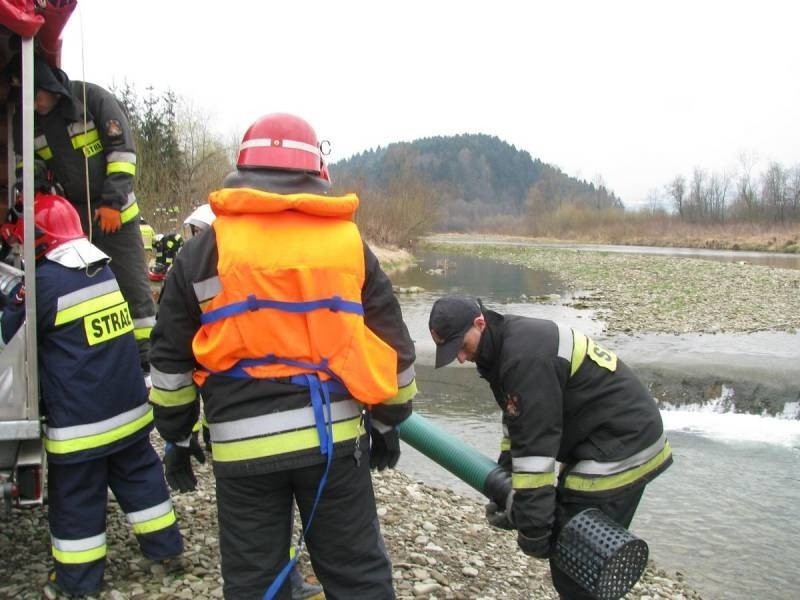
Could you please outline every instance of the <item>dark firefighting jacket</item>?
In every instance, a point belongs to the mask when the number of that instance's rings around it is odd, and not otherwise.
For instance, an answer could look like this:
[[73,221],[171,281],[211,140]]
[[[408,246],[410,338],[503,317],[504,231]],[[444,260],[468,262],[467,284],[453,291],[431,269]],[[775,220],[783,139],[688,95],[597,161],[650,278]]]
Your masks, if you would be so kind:
[[[68,80],[63,72],[59,71],[58,75],[65,89],[70,91],[72,95],[62,95],[53,110],[47,115],[36,114],[34,120],[34,157],[44,160],[57,182],[63,186],[66,198],[75,205],[83,219],[86,212],[86,164],[88,168],[89,189],[92,209],[104,205],[120,210],[123,224],[133,220],[140,213],[133,190],[133,182],[136,170],[136,157],[133,137],[128,120],[119,102],[110,92],[94,84]],[[14,142],[18,168],[22,163],[21,113],[17,111],[14,122]],[[85,85],[85,106],[83,101]]]
[[[300,467],[324,462],[327,458],[321,453],[309,388],[295,377],[211,372],[196,361],[191,345],[201,329],[203,312],[223,290],[218,264],[220,259],[217,233],[213,228],[187,242],[170,270],[161,298],[151,349],[151,401],[154,405],[156,425],[164,440],[176,442],[186,439],[197,419],[199,410],[197,380],[214,447],[214,469],[217,476],[238,476]],[[366,244],[360,242],[355,246],[364,265],[364,279],[360,295],[364,324],[396,353],[397,396],[369,407],[373,419],[389,426],[402,422],[411,413],[411,400],[416,390],[414,371],[415,351],[390,282]],[[330,395],[335,457],[353,454],[357,443],[366,444],[360,404],[344,389],[333,386]],[[263,197],[262,202],[274,207],[271,218],[278,225],[287,216],[286,227],[295,222],[293,211],[278,207],[295,201],[300,195],[281,196],[248,190]],[[252,253],[268,256],[282,250],[269,235],[252,239]],[[323,278],[332,276],[322,266],[297,263],[298,273],[314,273]],[[279,309],[285,298],[263,298],[263,290],[252,290],[254,303],[274,302],[276,306],[265,310]],[[326,244],[324,237],[308,238],[306,230],[297,230],[298,240],[310,244]],[[286,357],[287,341],[270,350],[277,357]],[[304,252],[289,252],[301,262]],[[241,356],[246,362],[259,357]],[[265,340],[277,332],[265,332]],[[317,215],[323,221],[332,217]],[[326,198],[331,204],[338,199]]]
[[[547,534],[553,526],[557,487],[563,500],[600,502],[641,487],[668,467],[672,459],[657,405],[645,387],[628,367],[612,353],[577,331],[549,320],[499,314],[484,310],[487,325],[475,355],[479,374],[487,380],[503,413],[504,440],[502,444],[501,463],[511,464],[513,496],[512,516],[517,529],[530,538]],[[559,478],[556,468],[561,465]]]
[[[153,415],[139,365],[138,351],[133,332],[133,320],[113,274],[105,262],[81,268],[69,268],[45,257],[36,264],[36,294],[39,384],[44,419],[43,438],[49,461],[60,463],[75,463],[108,455],[148,435],[152,428]],[[8,341],[24,321],[25,305],[8,306],[2,313],[1,329],[4,343]],[[53,251],[62,257],[67,256],[72,244],[88,244],[85,239],[66,243]]]

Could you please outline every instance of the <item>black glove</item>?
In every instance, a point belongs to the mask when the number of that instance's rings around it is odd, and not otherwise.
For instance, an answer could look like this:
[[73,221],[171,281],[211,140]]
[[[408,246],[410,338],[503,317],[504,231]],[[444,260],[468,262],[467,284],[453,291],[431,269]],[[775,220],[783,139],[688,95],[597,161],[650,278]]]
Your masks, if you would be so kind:
[[164,464],[166,479],[171,489],[180,492],[195,491],[197,481],[192,468],[191,461],[192,455],[201,464],[205,463],[205,455],[198,441],[196,434],[192,434],[188,448],[169,443],[165,445]]
[[400,443],[398,429],[392,428],[382,433],[373,425],[371,429],[370,462],[370,468],[381,471],[387,468],[394,468],[399,460],[400,454]]
[[532,537],[528,537],[521,532],[518,532],[518,546],[525,554],[536,558],[543,559],[549,558],[552,550],[551,537],[551,530],[546,530],[543,534]]
[[512,511],[514,491],[511,490],[506,499],[505,506],[501,508],[497,503],[491,502],[485,505],[485,514],[487,521],[491,526],[502,529],[509,530],[515,529],[512,515]]

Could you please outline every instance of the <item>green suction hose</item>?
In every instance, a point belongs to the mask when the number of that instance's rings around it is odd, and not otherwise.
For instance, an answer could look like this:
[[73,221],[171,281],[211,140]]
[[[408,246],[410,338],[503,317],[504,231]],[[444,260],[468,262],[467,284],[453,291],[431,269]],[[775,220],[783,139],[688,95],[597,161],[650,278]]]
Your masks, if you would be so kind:
[[418,413],[415,412],[398,427],[400,439],[452,473],[486,497],[502,505],[511,488],[510,476],[495,462],[438,427]]

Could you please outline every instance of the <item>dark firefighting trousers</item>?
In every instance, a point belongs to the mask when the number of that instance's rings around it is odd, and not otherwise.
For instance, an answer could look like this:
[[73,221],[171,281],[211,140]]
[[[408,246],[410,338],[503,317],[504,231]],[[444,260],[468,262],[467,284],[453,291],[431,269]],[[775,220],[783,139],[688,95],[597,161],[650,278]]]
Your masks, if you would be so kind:
[[[221,564],[226,600],[259,600],[288,560],[290,547],[292,503],[296,501],[305,528],[325,465],[320,465],[246,477],[218,478],[216,482],[220,537]],[[306,542],[313,569],[323,588],[327,600],[379,600],[394,599],[390,562],[381,534],[376,510],[368,459],[362,459],[359,467],[351,456],[333,460]],[[292,598],[288,576],[277,598],[287,600]]]
[[[639,503],[644,490],[643,486],[604,502],[593,503],[589,502],[570,502],[562,500],[559,493],[559,499],[556,509],[556,525],[553,539],[556,539],[558,533],[571,517],[589,508],[598,508],[617,523],[627,528],[629,527]],[[550,568],[554,586],[562,600],[594,600],[594,596],[588,593],[566,573],[558,568],[550,558]]]
[[139,349],[140,361],[144,367],[149,365],[150,334],[155,322],[156,311],[147,274],[147,265],[140,231],[138,218],[124,224],[119,231],[107,235],[100,231],[98,224],[93,223],[92,242],[112,259],[109,265],[116,278],[123,296],[129,306],[134,323],[134,332]]
[[106,537],[107,491],[110,487],[133,530],[142,552],[148,559],[161,560],[181,555],[183,543],[175,518],[160,459],[146,436],[132,444],[107,456],[79,463],[67,464],[48,463],[48,514],[55,568],[55,582],[63,590],[74,595],[94,593],[101,587],[106,559]]

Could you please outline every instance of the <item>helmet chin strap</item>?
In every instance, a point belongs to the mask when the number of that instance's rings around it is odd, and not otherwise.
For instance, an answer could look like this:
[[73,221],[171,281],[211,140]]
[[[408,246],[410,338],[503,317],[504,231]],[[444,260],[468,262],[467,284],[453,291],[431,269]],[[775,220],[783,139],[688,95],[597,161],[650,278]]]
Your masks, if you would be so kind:
[[246,169],[242,168],[228,174],[223,181],[223,188],[251,188],[279,194],[305,193],[322,195],[327,194],[330,188],[330,183],[321,177],[300,171],[284,171],[264,169]]

